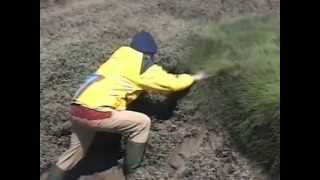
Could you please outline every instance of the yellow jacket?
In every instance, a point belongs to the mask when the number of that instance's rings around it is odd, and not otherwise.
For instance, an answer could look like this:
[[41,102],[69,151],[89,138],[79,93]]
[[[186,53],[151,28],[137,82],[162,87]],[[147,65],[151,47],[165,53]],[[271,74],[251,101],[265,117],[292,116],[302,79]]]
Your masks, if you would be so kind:
[[90,76],[77,92],[73,99],[74,103],[80,104],[83,106],[101,111],[104,111],[106,106],[111,106],[118,110],[126,110],[127,104],[136,99],[143,90],[150,91],[156,91],[164,93],[168,93],[181,90],[191,86],[194,81],[193,76],[186,74],[181,74],[177,75],[168,73],[161,67],[155,64],[148,68],[144,73],[140,74],[144,54],[129,47],[121,47],[113,53],[113,55],[105,63],[101,65],[94,75]]

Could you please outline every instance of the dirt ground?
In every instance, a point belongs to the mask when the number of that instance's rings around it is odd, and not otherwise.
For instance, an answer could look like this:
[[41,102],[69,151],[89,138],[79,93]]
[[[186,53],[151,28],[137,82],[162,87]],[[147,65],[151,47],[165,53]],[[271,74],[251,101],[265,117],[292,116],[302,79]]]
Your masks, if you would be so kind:
[[[40,66],[41,70],[40,89],[41,120],[40,125],[40,173],[47,169],[68,146],[70,142],[70,127],[68,121],[67,107],[73,94],[84,77],[95,70],[115,49],[122,45],[127,45],[135,32],[144,29],[153,33],[159,45],[159,61],[170,70],[175,68],[176,62],[175,58],[179,57],[181,47],[180,40],[187,36],[194,27],[200,27],[210,23],[220,22],[232,17],[270,15],[279,16],[280,0],[191,0],[187,1],[179,0],[155,0],[151,1],[137,0],[133,1],[127,0],[118,1],[114,0],[41,0],[40,5]],[[186,113],[177,109],[175,104],[168,107],[173,113],[165,113],[156,106],[147,110],[140,107],[136,108],[152,116],[153,123],[144,163],[137,173],[135,179],[175,179],[252,180],[258,180],[267,179],[254,164],[250,162],[233,148],[228,136],[218,125],[213,129],[209,129],[198,119],[187,119]],[[113,179],[102,173],[117,172],[115,165],[116,159],[113,152],[109,152],[110,157],[105,155],[110,148],[120,146],[114,142],[106,140],[112,136],[103,134],[102,133],[101,138],[104,142],[103,147],[91,163],[96,165],[101,163],[100,169],[81,171],[83,176],[77,175],[70,175],[69,179]],[[91,176],[95,172],[100,172],[103,174]]]

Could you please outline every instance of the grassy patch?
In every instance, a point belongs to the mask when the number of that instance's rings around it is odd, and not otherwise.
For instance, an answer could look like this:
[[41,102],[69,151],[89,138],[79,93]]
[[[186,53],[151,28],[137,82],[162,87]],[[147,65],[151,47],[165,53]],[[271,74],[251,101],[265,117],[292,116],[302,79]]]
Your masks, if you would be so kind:
[[[188,49],[186,56],[179,61],[179,68],[194,72],[202,70],[207,71],[212,77],[196,85],[186,99],[186,101],[195,102],[200,106],[199,110],[206,114],[203,118],[210,124],[214,125],[213,121],[217,119],[229,130],[234,142],[238,145],[242,152],[273,174],[279,173],[280,169],[280,71],[279,23],[278,20],[270,17],[251,17],[234,20],[223,24],[209,26],[195,33],[188,39],[187,46],[192,48]],[[208,116],[208,112],[213,115]]]

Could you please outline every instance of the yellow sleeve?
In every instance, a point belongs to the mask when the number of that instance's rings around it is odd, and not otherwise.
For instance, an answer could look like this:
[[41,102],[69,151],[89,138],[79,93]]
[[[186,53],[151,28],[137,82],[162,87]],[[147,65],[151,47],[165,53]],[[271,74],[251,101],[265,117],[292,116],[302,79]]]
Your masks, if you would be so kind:
[[157,65],[153,65],[145,72],[141,75],[138,82],[137,82],[139,86],[146,90],[157,91],[167,93],[179,91],[185,89],[189,87],[193,84],[194,80],[194,79],[191,75],[187,74],[172,74],[165,71],[162,67]]

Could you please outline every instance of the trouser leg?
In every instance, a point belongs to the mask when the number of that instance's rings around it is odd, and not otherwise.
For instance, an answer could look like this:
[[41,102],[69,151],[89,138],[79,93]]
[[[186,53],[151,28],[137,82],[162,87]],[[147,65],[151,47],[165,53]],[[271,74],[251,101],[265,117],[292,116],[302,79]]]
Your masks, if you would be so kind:
[[65,177],[65,172],[71,169],[83,158],[87,151],[90,145],[91,144],[95,134],[95,132],[89,128],[75,122],[73,122],[72,125],[73,132],[71,142],[70,148],[66,151],[59,157],[57,162],[49,171],[48,176],[48,180],[61,180]]
[[98,125],[101,131],[107,131],[119,133],[126,135],[128,138],[125,156],[124,161],[124,172],[127,174],[132,172],[139,167],[143,159],[144,154],[147,141],[150,129],[151,122],[150,118],[146,115],[142,113],[131,111],[114,111],[112,117],[101,121]]
[[109,132],[120,133],[126,136],[128,136],[128,139],[134,142],[139,143],[146,143],[147,141],[150,129],[151,122],[150,118],[146,115],[142,113],[131,111],[113,111],[112,117],[107,119],[101,120],[98,124],[97,122],[98,131],[104,131]]

